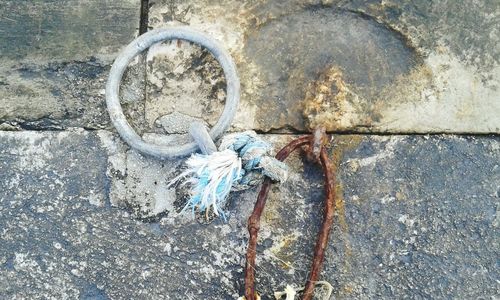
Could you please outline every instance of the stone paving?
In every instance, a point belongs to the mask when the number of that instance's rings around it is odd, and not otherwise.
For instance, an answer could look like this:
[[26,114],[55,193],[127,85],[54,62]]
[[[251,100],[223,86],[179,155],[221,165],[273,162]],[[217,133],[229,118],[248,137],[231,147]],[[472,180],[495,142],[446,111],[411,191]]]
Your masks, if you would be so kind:
[[[500,193],[500,4],[496,1],[332,1],[296,0],[283,2],[262,0],[142,1],[149,9],[148,17],[140,14],[141,0],[84,1],[80,0],[22,2],[6,0],[0,7],[0,299],[235,299],[243,294],[242,276],[247,239],[246,220],[252,209],[259,188],[231,194],[227,208],[228,220],[210,220],[180,212],[186,200],[185,190],[166,186],[182,169],[182,159],[161,161],[140,155],[124,143],[111,125],[105,108],[104,87],[112,61],[120,49],[137,36],[140,22],[147,22],[150,29],[182,24],[193,26],[221,41],[235,58],[242,84],[242,101],[231,131],[254,129],[277,149],[320,123],[326,126],[331,134],[329,150],[337,177],[335,222],[321,278],[333,284],[335,299],[496,299],[500,297],[498,213]],[[212,126],[225,103],[225,82],[220,68],[207,51],[185,41],[157,44],[130,65],[121,89],[122,105],[131,123],[146,141],[169,144],[177,137],[186,139],[187,123],[197,118]],[[322,211],[322,173],[297,155],[290,157],[291,178],[283,185],[274,185],[264,213],[257,252],[257,288],[265,300],[288,284],[298,287],[304,284]]]

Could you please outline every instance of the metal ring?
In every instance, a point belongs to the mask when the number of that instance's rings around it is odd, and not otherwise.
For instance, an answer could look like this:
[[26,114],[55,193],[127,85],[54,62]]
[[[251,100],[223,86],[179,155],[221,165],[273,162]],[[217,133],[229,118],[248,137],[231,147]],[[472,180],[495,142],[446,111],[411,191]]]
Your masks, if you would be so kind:
[[236,113],[240,97],[240,84],[235,64],[227,51],[218,44],[215,40],[208,37],[203,33],[192,29],[188,27],[174,27],[166,29],[158,29],[150,31],[140,36],[128,45],[117,57],[112,66],[106,86],[106,99],[107,107],[111,120],[121,137],[133,148],[143,154],[150,155],[162,159],[166,159],[185,156],[194,152],[199,148],[195,142],[182,145],[169,146],[146,143],[134,130],[127,121],[120,104],[119,97],[119,90],[121,81],[124,73],[127,67],[134,57],[154,44],[168,40],[179,39],[193,42],[202,46],[209,50],[222,67],[224,72],[227,87],[226,92],[226,99],[224,109],[218,121],[209,132],[212,139],[217,139],[229,126]]

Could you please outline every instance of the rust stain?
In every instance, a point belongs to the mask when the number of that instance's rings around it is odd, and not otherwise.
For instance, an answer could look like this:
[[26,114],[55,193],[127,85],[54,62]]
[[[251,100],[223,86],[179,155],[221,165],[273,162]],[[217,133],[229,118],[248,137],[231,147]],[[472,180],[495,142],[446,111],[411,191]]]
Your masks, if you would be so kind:
[[282,224],[279,212],[279,207],[280,209],[281,204],[280,200],[281,196],[276,194],[273,189],[271,189],[269,197],[269,201],[267,202],[266,207],[263,213],[263,223],[267,226],[271,228],[273,228],[280,227]]
[[354,92],[344,78],[342,70],[337,66],[329,66],[319,74],[318,80],[309,83],[306,89],[305,97],[302,103],[303,114],[308,123],[310,129],[320,126],[324,127],[329,131],[336,131],[348,128],[353,128],[362,124],[372,124],[371,117],[365,113],[363,113],[362,102],[366,102]]
[[[331,154],[333,167],[333,173],[338,174],[343,157],[344,153],[349,150],[355,149],[362,141],[362,137],[358,135],[342,135],[333,137],[331,142],[332,146]],[[340,176],[336,176],[336,185],[335,194],[337,215],[337,221],[340,227],[345,234],[348,230],[348,225],[346,221],[345,214],[345,204],[343,194],[343,187],[339,177]]]
[[287,270],[292,268],[293,264],[292,262],[294,258],[291,251],[289,249],[297,239],[299,237],[293,233],[283,237],[279,242],[277,246],[274,246],[269,250],[279,259],[281,268]]
[[342,289],[343,290],[345,294],[352,294],[354,292],[354,288],[351,284],[347,284],[343,286]]
[[341,103],[345,102],[348,94],[347,86],[344,80],[342,71],[337,66],[333,66],[328,68],[320,74],[318,80],[310,83],[307,88],[303,105],[303,112],[305,117],[309,122],[309,128],[316,128],[319,124],[331,128],[336,118],[326,120],[322,117],[326,112],[334,110],[336,111],[340,109]]

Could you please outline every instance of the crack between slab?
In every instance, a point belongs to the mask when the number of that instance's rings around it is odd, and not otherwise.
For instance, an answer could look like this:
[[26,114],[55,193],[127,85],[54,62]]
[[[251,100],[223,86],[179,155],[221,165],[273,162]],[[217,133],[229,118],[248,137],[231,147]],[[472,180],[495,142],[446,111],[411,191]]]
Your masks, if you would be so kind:
[[[450,136],[500,136],[500,133],[488,132],[481,133],[473,132],[446,132],[442,131],[430,132],[407,132],[403,131],[387,132],[368,132],[352,131],[347,130],[343,131],[327,131],[326,133],[330,135],[349,135],[372,136],[435,136],[439,135]],[[281,132],[277,131],[269,131],[253,130],[257,133],[263,135],[294,135],[311,134],[310,131]]]
[[141,35],[148,31],[149,8],[149,0],[141,0],[140,14],[139,31],[139,35]]
[[[49,121],[49,125],[41,126],[27,122],[18,121],[14,122],[5,121],[3,122],[0,120],[0,132],[21,132],[25,131],[30,132],[47,132],[70,131],[76,129],[82,129],[89,132],[101,130],[112,132],[116,132],[111,124],[100,126],[62,126],[56,122],[50,125],[50,122],[55,120],[49,119],[45,119]],[[343,130],[327,131],[326,134],[337,135],[344,135],[389,136],[403,136],[432,136],[436,135],[463,136],[500,136],[500,132],[474,132],[458,131],[454,132],[446,131],[426,131],[422,132],[408,131],[369,131],[350,129],[352,130]],[[311,134],[309,130],[298,129],[290,126],[285,126],[283,127],[278,127],[265,130],[261,129],[244,129],[247,130],[252,130],[261,135],[294,135]],[[1,128],[4,124],[10,126],[6,128]],[[227,133],[239,132],[237,131],[228,131]],[[179,133],[173,133],[173,135],[184,133]],[[37,121],[43,120],[42,118]]]
[[[365,132],[346,130],[341,131],[328,131],[327,134],[332,135],[348,135],[371,136],[436,136],[440,135],[445,136],[481,136],[500,137],[500,133],[490,132],[447,132],[443,131],[429,132],[413,132],[403,131],[381,132],[374,131],[372,132]],[[50,128],[35,128],[31,127],[25,128],[20,124],[19,125],[18,129],[8,130],[0,130],[0,132],[54,132],[71,131],[81,129],[85,131],[92,132],[101,130],[116,133],[116,131],[106,127],[101,128],[93,127],[84,127]],[[264,135],[274,135],[293,136],[306,134],[310,134],[310,131],[302,130],[287,131],[273,130],[269,131],[253,129],[257,134]],[[177,135],[175,134],[164,134],[167,135]]]
[[[141,0],[141,9],[140,20],[139,35],[145,34],[148,30],[149,22],[149,13],[150,5],[149,0]],[[143,65],[144,70],[143,75],[144,84],[143,86],[144,104],[145,106],[148,99],[147,86],[148,86],[147,73],[147,50],[140,54],[139,63]]]

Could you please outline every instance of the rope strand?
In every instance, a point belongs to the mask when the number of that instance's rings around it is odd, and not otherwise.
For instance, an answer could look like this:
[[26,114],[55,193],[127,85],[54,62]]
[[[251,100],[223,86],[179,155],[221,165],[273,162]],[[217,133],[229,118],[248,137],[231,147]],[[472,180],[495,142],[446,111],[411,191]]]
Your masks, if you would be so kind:
[[[284,163],[270,156],[272,146],[258,137],[254,131],[246,131],[241,133],[228,134],[222,138],[218,151],[214,152],[209,150],[202,154],[193,154],[186,162],[186,169],[169,183],[167,188],[181,181],[191,186],[190,197],[182,211],[189,209],[193,212],[197,210],[206,213],[211,209],[215,215],[225,217],[223,209],[226,203],[230,191],[234,190],[238,191],[247,189],[253,186],[260,184],[266,175],[275,181],[284,182],[288,176],[288,168]],[[191,134],[201,140],[206,140],[205,136],[196,131],[204,131],[198,126],[192,126]],[[208,145],[201,144],[200,149],[213,149],[213,146]]]

